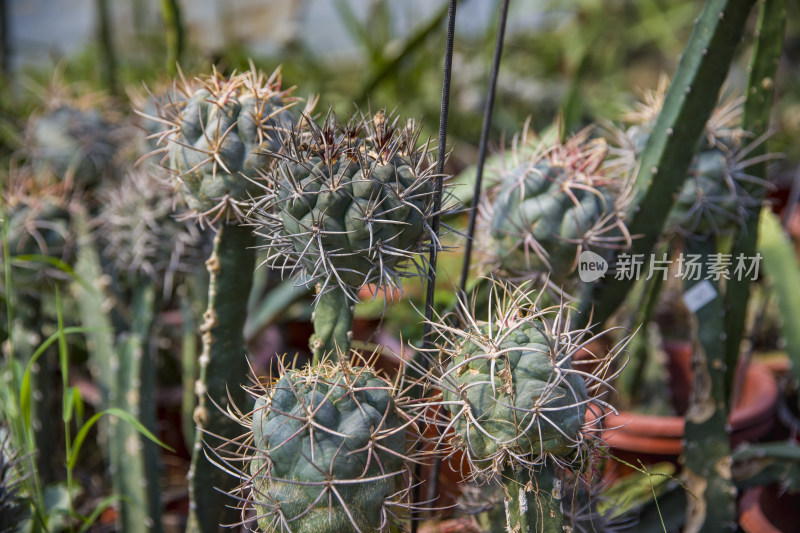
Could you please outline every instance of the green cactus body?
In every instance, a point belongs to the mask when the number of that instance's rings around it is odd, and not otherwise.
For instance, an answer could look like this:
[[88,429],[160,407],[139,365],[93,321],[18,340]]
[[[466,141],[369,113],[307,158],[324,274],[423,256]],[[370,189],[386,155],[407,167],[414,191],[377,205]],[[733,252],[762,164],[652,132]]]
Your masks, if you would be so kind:
[[370,120],[358,115],[345,126],[331,112],[321,126],[309,122],[309,129],[295,132],[285,141],[276,170],[277,180],[275,198],[259,215],[270,249],[270,262],[277,268],[305,270],[304,283],[318,288],[314,338],[310,342],[316,363],[332,353],[348,355],[352,326],[352,304],[358,300],[358,290],[368,284],[401,288],[400,278],[407,274],[409,263],[419,266],[415,259],[428,251],[431,239],[436,242],[430,221],[434,213],[434,190],[433,169],[427,156],[427,144],[417,147],[419,132],[412,123],[398,128],[398,119],[389,121],[382,110]]
[[406,491],[406,468],[404,458],[407,448],[406,418],[396,401],[393,386],[369,369],[324,363],[301,370],[289,370],[256,401],[252,422],[252,446],[250,468],[252,492],[251,499],[259,517],[259,528],[263,531],[323,532],[390,531],[390,506],[396,505]]
[[698,236],[721,235],[741,226],[744,222],[747,208],[753,201],[738,182],[730,178],[728,169],[730,168],[729,158],[723,150],[713,148],[698,153],[694,158],[687,177],[666,223],[667,231],[671,232]]
[[541,324],[520,319],[517,323],[504,325],[486,324],[467,336],[463,345],[450,362],[444,378],[448,384],[443,393],[453,420],[456,439],[478,466],[507,454],[564,457],[575,451],[585,420],[585,404],[588,400],[584,379],[571,372],[570,361],[554,353],[552,340],[544,332]]
[[111,164],[117,148],[111,140],[112,127],[96,109],[83,110],[65,104],[31,120],[29,128],[27,145],[32,146],[33,163],[37,169],[37,176],[55,175],[59,180],[71,179],[78,187],[94,187],[111,171]]
[[500,181],[490,192],[490,206],[485,206],[491,214],[491,235],[495,243],[498,262],[502,269],[511,276],[528,275],[535,273],[549,274],[552,280],[560,283],[567,279],[577,266],[579,254],[584,250],[619,247],[629,240],[622,217],[624,197],[622,193],[621,181],[605,171],[602,166],[606,154],[605,145],[599,141],[587,142],[588,130],[564,143],[538,150],[528,159],[501,175]]
[[274,152],[280,148],[278,137],[284,128],[290,128],[295,120],[288,110],[297,100],[288,97],[289,91],[281,91],[277,72],[268,79],[253,71],[249,71],[225,80],[217,74],[199,80],[199,84],[188,84],[181,93],[177,93],[173,104],[159,106],[160,120],[173,126],[159,138],[159,144],[166,144],[170,169],[175,175],[180,192],[190,208],[202,216],[211,219],[241,219],[246,210],[243,206],[251,197],[262,194],[265,187],[257,182],[270,168]]
[[323,127],[313,126],[309,138],[298,137],[290,140],[289,154],[278,164],[277,219],[271,230],[277,244],[273,258],[275,265],[282,265],[287,258],[309,272],[308,283],[320,284],[323,293],[336,284],[354,300],[357,289],[369,283],[399,287],[398,279],[407,263],[427,250],[431,231],[429,221],[433,214],[433,187],[432,170],[425,149],[415,147],[419,132],[413,128],[398,128],[395,123],[388,124],[380,112],[373,121],[355,120],[346,126],[339,124],[330,114]]
[[440,368],[439,387],[442,391],[442,402],[449,414],[445,434],[456,451],[460,451],[475,480],[501,485],[504,491],[505,531],[562,531],[561,471],[568,468],[578,471],[586,469],[594,440],[590,436],[592,429],[586,421],[587,404],[603,403],[599,398],[609,366],[627,341],[622,342],[603,359],[597,359],[601,364],[589,372],[572,368],[572,358],[592,339],[585,339],[586,330],[569,331],[569,309],[564,307],[539,309],[542,294],[493,282],[490,288],[488,322],[477,321],[473,310],[462,317],[463,328],[432,322],[439,335],[438,347],[447,366]]

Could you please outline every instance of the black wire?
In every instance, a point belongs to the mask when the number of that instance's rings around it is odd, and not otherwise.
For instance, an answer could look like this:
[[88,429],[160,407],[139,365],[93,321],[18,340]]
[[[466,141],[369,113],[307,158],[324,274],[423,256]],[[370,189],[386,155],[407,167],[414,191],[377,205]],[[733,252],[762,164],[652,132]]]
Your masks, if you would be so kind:
[[466,287],[471,258],[472,246],[475,229],[477,211],[481,193],[483,171],[487,153],[488,139],[490,132],[495,98],[497,81],[503,48],[509,0],[503,0],[499,19],[497,36],[489,85],[487,99],[485,107],[479,149],[476,178],[468,226],[465,253],[462,268],[460,287],[461,293],[466,293]]
[[[447,120],[449,111],[450,87],[457,0],[449,0],[448,20],[446,38],[442,94],[438,142],[437,174],[434,184],[434,215],[432,221],[432,229],[434,236],[438,237],[440,221],[439,213],[442,203],[444,168],[446,153]],[[433,308],[436,277],[436,269],[438,254],[438,246],[435,238],[431,246],[428,266],[425,309],[425,323],[423,327],[423,344],[425,348],[430,348],[432,343],[430,322],[433,316]],[[414,510],[412,514],[411,533],[417,533],[418,527],[418,511]],[[414,486],[413,497],[414,505],[420,501],[421,484]],[[421,479],[421,466],[419,462],[415,467],[415,479]],[[422,362],[423,368],[427,368],[427,358],[423,358]],[[437,476],[431,482],[436,482]]]
[[[443,178],[446,153],[446,144],[447,122],[449,108],[450,86],[452,64],[453,42],[457,0],[449,0],[449,7],[443,80],[442,99],[439,129],[438,146],[437,174],[434,185],[434,214],[431,225],[434,235],[438,236],[440,221],[439,212],[441,208],[443,188]],[[431,328],[430,324],[433,314],[434,295],[436,279],[436,267],[438,255],[438,246],[433,242],[430,251],[427,279],[425,310],[425,321],[423,333],[424,348],[430,348],[430,336]],[[427,359],[423,359],[423,365],[427,365]]]

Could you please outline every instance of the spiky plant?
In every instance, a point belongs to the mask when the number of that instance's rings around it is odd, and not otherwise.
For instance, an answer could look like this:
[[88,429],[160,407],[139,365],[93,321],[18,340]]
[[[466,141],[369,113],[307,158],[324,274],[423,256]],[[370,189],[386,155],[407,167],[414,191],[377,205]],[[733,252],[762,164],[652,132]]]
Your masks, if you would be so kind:
[[[754,139],[741,128],[741,122],[743,98],[728,97],[720,100],[705,126],[704,135],[690,165],[687,178],[676,199],[675,203],[665,224],[665,235],[683,240],[703,239],[728,233],[744,226],[749,213],[760,204],[760,194],[753,195],[753,187],[759,188],[770,187],[768,183],[749,175],[746,169],[764,160],[764,157],[754,158],[748,156],[764,139]],[[623,134],[614,136],[622,142],[615,150],[619,153],[627,151],[625,158],[632,167],[645,145],[663,104],[669,80],[663,76],[655,89],[644,92],[641,101],[623,116],[629,128]]]
[[558,471],[567,468],[582,471],[591,460],[590,448],[597,442],[592,436],[593,424],[586,421],[586,411],[590,404],[608,405],[602,400],[602,389],[611,378],[609,370],[612,360],[627,341],[623,341],[609,354],[601,359],[593,372],[579,370],[573,359],[593,339],[587,330],[570,331],[570,311],[563,307],[538,309],[539,293],[530,293],[523,288],[507,288],[496,281],[491,288],[489,318],[486,322],[476,321],[462,305],[462,328],[449,325],[444,321],[434,321],[431,326],[441,335],[438,347],[444,362],[438,381],[442,390],[443,402],[451,415],[444,433],[455,449],[462,452],[465,469],[471,471],[476,479],[502,484],[505,488],[506,523],[509,530],[562,531],[561,482]]
[[165,295],[171,293],[176,274],[200,264],[204,257],[201,235],[196,226],[188,222],[176,220],[173,211],[174,200],[168,184],[154,174],[143,170],[133,170],[126,175],[116,187],[100,191],[101,210],[93,221],[96,237],[104,255],[117,271],[132,278],[146,278],[162,287]]
[[27,514],[26,506],[20,491],[23,478],[20,468],[20,461],[17,453],[12,450],[10,434],[4,426],[0,424],[0,533],[13,533],[19,530]]
[[85,189],[95,187],[104,179],[114,174],[113,163],[119,141],[117,129],[109,118],[104,97],[100,94],[81,94],[80,89],[59,82],[57,74],[50,86],[41,91],[45,106],[44,110],[31,116],[27,123],[23,155],[32,163],[38,181],[45,183],[64,181],[74,188]]
[[201,224],[223,221],[241,221],[249,208],[247,202],[262,189],[259,185],[274,161],[274,153],[281,148],[279,138],[295,121],[289,110],[301,99],[290,97],[293,88],[283,89],[278,69],[268,76],[251,66],[250,70],[227,77],[214,70],[212,74],[187,80],[182,73],[171,94],[153,99],[156,116],[139,111],[147,120],[159,122],[162,128],[149,136],[160,147],[147,155],[163,154],[165,165],[173,177],[173,185]]
[[251,65],[251,70],[226,77],[217,72],[187,81],[181,72],[172,94],[155,103],[159,116],[151,117],[162,124],[163,130],[153,136],[160,148],[148,155],[161,154],[177,194],[190,207],[191,215],[201,226],[210,225],[215,230],[214,248],[206,263],[210,275],[208,305],[202,326],[203,352],[198,358],[199,374],[195,389],[198,399],[193,418],[197,426],[190,473],[190,531],[216,531],[234,518],[220,491],[231,488],[231,480],[205,459],[202,439],[209,434],[224,440],[234,438],[239,428],[217,408],[244,402],[244,391],[240,386],[248,371],[243,335],[246,307],[255,265],[255,238],[250,227],[242,224],[252,195],[272,188],[267,178],[282,147],[279,139],[295,121],[289,109],[300,100],[290,96],[291,89],[282,89],[278,70],[268,77]]
[[[95,242],[98,247],[97,260],[102,255],[110,273],[124,293],[130,292],[130,306],[124,307],[126,299],[120,298],[120,291],[106,290],[102,297],[116,302],[123,320],[109,321],[106,327],[116,326],[116,341],[105,354],[102,349],[105,344],[95,337],[89,360],[94,368],[113,367],[114,373],[99,382],[108,384],[108,400],[111,405],[136,415],[145,426],[155,432],[156,407],[152,396],[156,387],[153,343],[151,339],[154,323],[161,305],[160,292],[166,300],[171,297],[177,274],[197,268],[205,255],[201,232],[192,222],[176,220],[172,214],[174,199],[168,184],[146,170],[136,170],[128,173],[118,185],[99,190],[100,211],[91,221],[93,237],[82,243],[82,252],[85,256]],[[152,444],[143,441],[133,427],[120,424],[109,427],[108,452],[115,491],[125,496],[119,514],[120,528],[126,531],[159,531],[161,526],[158,484],[158,453]],[[97,319],[95,306],[82,301],[88,295],[81,293],[83,319],[87,323]]]
[[221,457],[243,482],[233,495],[242,502],[243,519],[265,532],[393,532],[410,505],[411,474],[409,467],[416,444],[421,438],[419,423],[420,405],[406,395],[402,371],[394,382],[390,382],[361,358],[349,359],[341,356],[299,369],[281,368],[279,379],[266,385],[257,385],[249,390],[255,401],[255,409],[240,419],[249,431],[244,438],[228,444],[238,450],[232,455],[221,453]]
[[369,284],[401,290],[401,277],[409,275],[409,267],[418,266],[417,259],[439,242],[430,227],[434,213],[434,169],[429,158],[428,143],[419,141],[420,130],[410,121],[405,123],[380,111],[372,117],[357,114],[345,124],[330,112],[320,126],[309,121],[308,130],[294,131],[285,141],[276,170],[276,197],[261,210],[262,230],[269,243],[269,263],[278,268],[303,271],[305,283],[317,286],[318,292],[314,322],[316,332],[310,344],[317,362],[334,351],[347,354],[351,337],[353,305],[359,289]]
[[14,268],[14,282],[16,290],[39,292],[53,280],[65,280],[68,276],[63,269],[50,265],[43,258],[47,257],[67,265],[73,262],[75,249],[75,239],[70,227],[72,198],[64,184],[59,183],[47,185],[40,185],[30,172],[30,167],[13,173],[8,182],[8,188],[3,194],[6,210],[6,220],[0,222],[6,225],[8,247],[11,257],[18,257],[17,264],[23,268]]
[[562,286],[577,267],[580,254],[587,250],[619,249],[629,246],[631,237],[625,225],[627,203],[629,196],[625,175],[620,175],[609,163],[606,143],[601,139],[591,139],[592,128],[586,128],[566,141],[549,143],[533,138],[526,125],[521,135],[514,139],[511,164],[500,172],[480,207],[493,243],[494,262],[504,275],[513,279],[546,276],[557,286]]

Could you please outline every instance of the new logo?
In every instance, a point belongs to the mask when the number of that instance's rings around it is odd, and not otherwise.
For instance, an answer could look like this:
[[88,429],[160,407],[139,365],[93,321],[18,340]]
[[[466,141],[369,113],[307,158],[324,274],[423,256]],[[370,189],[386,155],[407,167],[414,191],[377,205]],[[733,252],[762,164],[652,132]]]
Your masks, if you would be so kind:
[[582,252],[579,257],[578,272],[579,278],[586,283],[592,282],[604,276],[608,269],[608,263],[604,258],[596,253],[587,250]]

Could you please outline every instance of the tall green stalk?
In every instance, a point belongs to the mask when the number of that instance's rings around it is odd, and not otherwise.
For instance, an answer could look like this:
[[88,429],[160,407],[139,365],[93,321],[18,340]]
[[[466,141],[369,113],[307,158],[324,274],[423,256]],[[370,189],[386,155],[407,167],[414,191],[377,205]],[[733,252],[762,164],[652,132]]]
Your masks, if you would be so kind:
[[[766,134],[774,95],[775,80],[784,38],[786,19],[786,0],[766,0],[761,3],[753,53],[751,60],[743,118],[743,129],[751,133],[757,143],[749,154],[750,158],[759,158],[767,153],[766,141],[762,136]],[[733,382],[745,327],[747,304],[750,293],[751,278],[745,276],[740,279],[730,279],[726,288],[725,311],[727,382],[729,402],[733,402]],[[754,257],[758,238],[760,209],[759,202],[754,202],[754,206],[748,208],[748,217],[745,227],[737,231],[731,253],[732,257]],[[767,178],[767,165],[765,160],[754,164],[748,168],[748,174],[761,179]],[[758,200],[763,200],[767,189],[744,182],[743,187]]]
[[[630,249],[623,252],[632,254],[650,254],[657,241],[679,190],[685,179],[703,129],[717,101],[718,95],[745,27],[745,23],[755,0],[708,0],[696,24],[665,98],[664,104],[639,161],[631,221],[628,225],[631,234],[638,236]],[[582,319],[602,324],[612,315],[626,296],[634,281],[623,277],[608,277],[587,287],[581,299]]]
[[249,227],[232,224],[221,224],[214,239],[214,249],[206,263],[210,276],[208,305],[201,328],[204,347],[199,359],[199,376],[195,389],[198,395],[198,403],[193,415],[197,427],[189,474],[190,500],[190,515],[187,531],[208,533],[220,531],[220,525],[238,523],[237,510],[231,508],[231,499],[225,492],[231,492],[239,482],[215,465],[214,444],[223,441],[236,439],[240,433],[240,425],[226,415],[227,408],[235,406],[246,411],[247,395],[242,387],[249,372],[243,336],[247,304],[255,266],[255,237]]
[[729,441],[725,359],[725,343],[723,299],[718,282],[707,279],[714,255],[718,252],[716,240],[712,237],[704,241],[688,241],[685,253],[698,255],[702,268],[697,280],[685,280],[687,296],[692,294],[689,290],[701,283],[712,288],[717,295],[695,312],[698,342],[692,362],[693,380],[689,409],[686,414],[683,474],[687,489],[694,497],[688,499],[686,532],[719,532],[736,530],[736,491],[731,478],[731,453]]
[[184,35],[181,12],[180,6],[178,0],[160,0],[159,4],[165,28],[165,32],[167,53],[166,66],[167,72],[170,76],[174,76],[177,72],[177,66],[181,60],[184,46]]
[[[116,469],[112,474],[115,492],[126,497],[121,502],[120,524],[123,531],[130,532],[161,531],[158,463],[158,456],[153,457],[149,446],[139,434],[135,427],[112,417],[109,424],[113,427],[112,462]],[[112,404],[135,416],[150,430],[154,431],[155,386],[151,363],[150,340],[156,301],[156,289],[149,280],[140,280],[134,287],[131,309],[132,323],[123,341],[117,346],[118,362],[115,375],[116,384],[112,392]]]
[[102,75],[109,91],[113,94],[117,93],[117,58],[112,36],[113,34],[109,0],[96,0],[96,4],[98,27],[98,41],[101,57]]
[[[87,230],[87,224],[83,216],[76,215],[76,227],[79,238],[79,246],[75,271],[82,280],[95,280],[76,288],[76,297],[82,325],[90,330],[86,333],[90,369],[101,393],[98,411],[118,409],[131,415],[150,431],[155,433],[155,387],[150,348],[150,334],[156,310],[156,286],[149,280],[143,277],[133,284],[133,301],[130,310],[130,322],[115,324],[108,313],[102,311],[114,298],[100,283],[104,278],[99,254]],[[120,497],[119,527],[126,532],[161,532],[158,452],[150,448],[150,443],[144,443],[137,428],[112,416],[101,420],[100,444],[109,463],[114,490]]]

